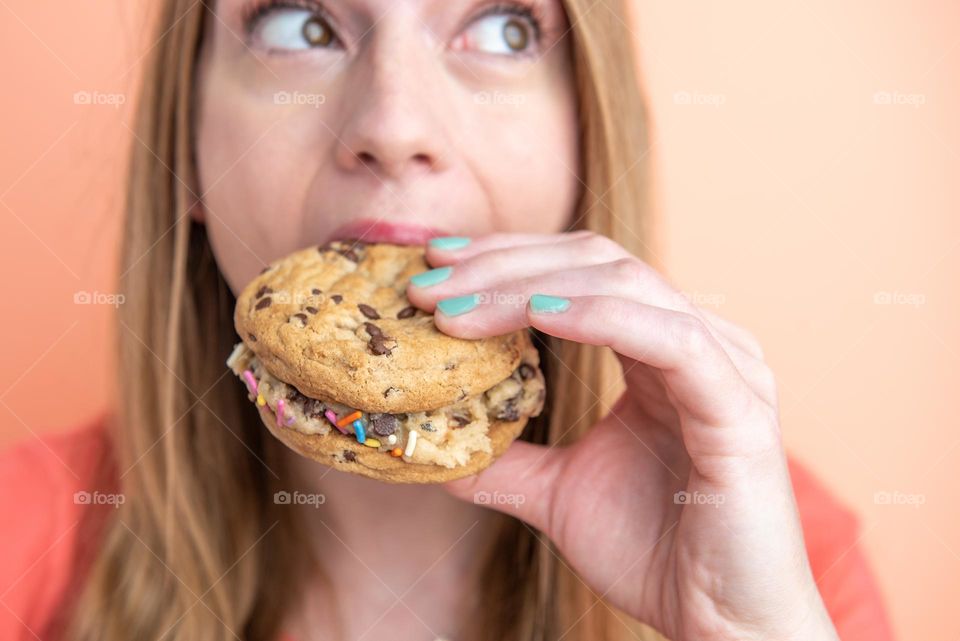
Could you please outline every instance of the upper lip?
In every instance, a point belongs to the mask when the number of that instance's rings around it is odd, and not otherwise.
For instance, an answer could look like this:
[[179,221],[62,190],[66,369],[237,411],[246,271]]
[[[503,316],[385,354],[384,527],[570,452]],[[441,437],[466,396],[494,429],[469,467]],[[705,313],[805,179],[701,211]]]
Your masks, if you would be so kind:
[[406,245],[419,245],[425,243],[431,238],[450,234],[446,230],[417,224],[404,223],[372,218],[360,218],[340,226],[328,235],[327,241],[353,239],[371,243],[379,242]]

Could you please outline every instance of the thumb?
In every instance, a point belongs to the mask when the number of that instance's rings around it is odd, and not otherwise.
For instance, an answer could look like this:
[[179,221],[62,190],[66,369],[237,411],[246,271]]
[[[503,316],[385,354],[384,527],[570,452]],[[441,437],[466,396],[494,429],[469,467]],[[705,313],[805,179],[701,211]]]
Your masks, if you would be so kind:
[[501,457],[488,467],[477,474],[445,483],[441,486],[457,498],[490,508],[520,519],[549,535],[548,526],[551,521],[551,510],[555,502],[553,498],[566,455],[565,447],[537,445],[518,440],[513,443]]

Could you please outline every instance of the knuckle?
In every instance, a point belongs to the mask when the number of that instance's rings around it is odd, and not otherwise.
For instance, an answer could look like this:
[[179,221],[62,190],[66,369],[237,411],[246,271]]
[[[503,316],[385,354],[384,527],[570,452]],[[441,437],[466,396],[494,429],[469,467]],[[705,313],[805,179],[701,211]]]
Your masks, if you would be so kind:
[[684,353],[692,357],[702,356],[712,349],[714,340],[705,323],[693,314],[679,313],[675,317],[671,331],[674,344]]
[[621,258],[614,261],[611,265],[617,278],[630,283],[636,283],[642,280],[645,275],[645,271],[644,267],[640,261],[634,258]]
[[585,246],[585,250],[595,255],[602,256],[618,256],[622,255],[622,250],[614,241],[603,235],[591,231],[584,235],[582,242]]

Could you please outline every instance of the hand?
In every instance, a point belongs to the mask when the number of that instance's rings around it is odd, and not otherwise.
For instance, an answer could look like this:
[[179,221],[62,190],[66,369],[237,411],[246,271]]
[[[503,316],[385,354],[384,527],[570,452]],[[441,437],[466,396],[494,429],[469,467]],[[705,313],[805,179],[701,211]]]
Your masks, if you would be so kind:
[[[531,525],[546,534],[587,584],[610,603],[676,641],[746,639],[837,639],[810,571],[780,435],[775,382],[756,340],[741,328],[691,304],[656,271],[607,238],[586,232],[550,235],[496,234],[477,238],[460,250],[427,249],[427,260],[433,267],[452,266],[449,278],[432,286],[410,286],[406,294],[416,306],[434,312],[438,301],[479,292],[482,302],[467,312],[450,316],[437,309],[434,322],[446,334],[467,338],[498,335],[529,326],[561,339],[613,348],[622,366],[627,389],[608,414],[572,446],[550,447],[518,441],[493,465],[478,475],[446,484],[447,490],[468,501],[479,492],[520,495],[526,499],[490,505]],[[557,295],[570,300],[563,312],[535,312],[528,301],[533,294]]]

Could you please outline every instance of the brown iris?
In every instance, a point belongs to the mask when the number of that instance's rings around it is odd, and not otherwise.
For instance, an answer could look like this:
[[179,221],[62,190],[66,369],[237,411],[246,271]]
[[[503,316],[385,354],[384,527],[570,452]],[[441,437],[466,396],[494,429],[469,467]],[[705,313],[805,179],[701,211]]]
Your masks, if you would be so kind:
[[303,36],[310,46],[327,46],[333,41],[333,33],[328,23],[322,17],[314,16],[304,23],[302,31]]
[[516,51],[522,51],[527,47],[529,39],[526,25],[522,22],[515,19],[511,19],[504,24],[503,31],[503,37],[509,47]]

